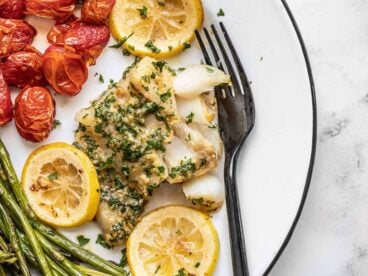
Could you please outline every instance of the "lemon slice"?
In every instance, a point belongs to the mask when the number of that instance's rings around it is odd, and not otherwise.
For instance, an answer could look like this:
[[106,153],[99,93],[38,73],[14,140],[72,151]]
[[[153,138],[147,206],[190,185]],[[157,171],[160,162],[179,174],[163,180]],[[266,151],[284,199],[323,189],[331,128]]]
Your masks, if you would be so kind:
[[219,247],[218,235],[209,217],[203,213],[188,207],[174,205],[159,208],[145,215],[130,236],[127,242],[127,256],[129,265],[133,275],[207,275],[211,275],[216,266],[218,257]]
[[26,162],[22,174],[22,182],[25,193],[27,195],[29,202],[37,217],[50,225],[62,227],[71,227],[83,224],[93,219],[97,211],[99,200],[99,185],[95,168],[87,156],[83,152],[72,146],[61,142],[51,144],[42,146],[31,153]]
[[139,56],[150,56],[156,58],[165,58],[173,56],[177,54],[188,47],[194,36],[194,30],[198,28],[202,25],[203,17],[203,12],[202,5],[200,0],[117,0],[110,16],[110,27],[112,34],[117,40],[122,41],[126,40],[123,47],[132,53]]

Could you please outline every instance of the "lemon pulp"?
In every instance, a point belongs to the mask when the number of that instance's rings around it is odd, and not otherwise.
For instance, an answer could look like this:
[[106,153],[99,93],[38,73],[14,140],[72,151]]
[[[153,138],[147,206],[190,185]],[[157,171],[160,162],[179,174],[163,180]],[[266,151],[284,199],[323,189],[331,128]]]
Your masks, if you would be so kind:
[[165,58],[170,57],[189,47],[189,42],[194,38],[194,30],[201,27],[203,19],[203,12],[202,5],[200,0],[157,0],[153,1],[145,0],[117,0],[110,16],[110,28],[113,36],[118,40],[122,40],[127,39],[123,47],[132,53],[139,56],[150,56],[156,58]]
[[208,215],[188,207],[180,206],[167,206],[155,210],[145,215],[130,236],[127,243],[127,255],[129,264],[132,271],[133,275],[199,275],[211,275],[215,268],[217,263],[219,247],[219,243],[217,233]]
[[53,143],[39,148],[32,152],[28,158],[22,172],[22,182],[25,193],[33,210],[38,218],[49,224],[54,226],[67,227],[77,226],[92,220],[96,214],[99,202],[99,186],[95,169],[92,163],[84,153],[72,146],[64,143]]

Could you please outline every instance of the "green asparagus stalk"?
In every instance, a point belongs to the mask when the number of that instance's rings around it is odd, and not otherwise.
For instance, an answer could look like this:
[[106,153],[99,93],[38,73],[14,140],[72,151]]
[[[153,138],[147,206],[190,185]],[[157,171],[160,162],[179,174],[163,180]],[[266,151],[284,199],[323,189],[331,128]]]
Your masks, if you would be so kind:
[[19,240],[15,230],[15,226],[9,215],[3,205],[0,202],[0,214],[6,230],[9,234],[9,240],[14,253],[15,253],[18,261],[19,267],[22,273],[22,275],[26,276],[30,276],[31,275],[24,255],[19,243]]
[[30,218],[34,218],[34,214],[32,210],[24,193],[20,184],[14,168],[11,162],[9,154],[4,145],[1,139],[0,140],[0,162],[4,170],[11,187],[12,190],[21,208]]
[[107,274],[102,272],[98,272],[89,268],[88,268],[84,266],[78,266],[79,270],[82,271],[85,275],[90,276],[110,276],[110,274]]
[[31,221],[32,225],[49,240],[61,248],[68,252],[82,261],[91,265],[101,271],[107,273],[111,275],[122,276],[127,275],[127,272],[123,268],[108,261],[96,255],[89,251],[82,248],[62,235],[56,231],[36,221]]
[[6,276],[6,273],[3,267],[0,265],[0,276]]
[[[0,249],[4,251],[9,251],[9,248],[6,242],[3,238],[4,237],[0,236]],[[2,230],[3,229],[0,225],[0,229]]]
[[8,263],[11,264],[15,263],[17,260],[16,256],[12,253],[1,251],[0,252],[0,264]]
[[0,180],[0,197],[4,203],[20,222],[27,237],[30,243],[30,245],[34,253],[35,253],[38,264],[41,271],[45,276],[53,275],[50,268],[43,251],[36,237],[34,230],[28,220],[25,214],[24,214],[19,206],[12,196],[7,190],[5,186],[3,181]]
[[66,258],[54,248],[52,244],[44,237],[38,232],[36,232],[36,235],[40,243],[47,253],[50,256],[65,269],[66,272],[68,272],[68,275],[75,276],[81,276],[85,275],[81,272],[80,272],[77,266]]

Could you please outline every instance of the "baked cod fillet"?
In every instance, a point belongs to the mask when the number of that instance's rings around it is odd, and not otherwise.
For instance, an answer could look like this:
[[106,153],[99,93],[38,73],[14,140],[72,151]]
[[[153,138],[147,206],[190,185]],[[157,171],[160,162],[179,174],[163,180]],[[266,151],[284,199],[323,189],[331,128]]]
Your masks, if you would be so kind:
[[[145,57],[128,68],[119,82],[111,84],[107,90],[87,108],[80,111],[76,117],[79,125],[75,133],[75,146],[86,152],[97,169],[101,191],[100,204],[96,219],[101,227],[106,241],[112,245],[122,244],[127,238],[138,222],[144,210],[145,205],[156,188],[164,181],[171,183],[180,183],[204,174],[216,167],[220,156],[219,145],[214,145],[212,140],[205,138],[194,121],[191,125],[179,114],[174,91],[172,85],[175,72],[168,67],[164,62]],[[184,154],[180,153],[181,148],[187,150]],[[216,128],[213,133],[218,136],[218,132]],[[179,149],[174,145],[180,145]]]

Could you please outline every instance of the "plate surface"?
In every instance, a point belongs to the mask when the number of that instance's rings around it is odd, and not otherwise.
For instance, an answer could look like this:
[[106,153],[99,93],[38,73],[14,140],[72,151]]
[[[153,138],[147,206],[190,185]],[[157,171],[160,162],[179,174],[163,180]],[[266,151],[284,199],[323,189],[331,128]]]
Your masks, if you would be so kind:
[[[225,2],[218,0],[203,0],[205,11],[205,25],[221,20],[225,23],[241,58],[252,87],[256,108],[256,126],[246,143],[239,162],[238,182],[245,232],[248,258],[251,275],[262,275],[275,258],[282,247],[296,217],[302,200],[307,178],[313,145],[313,100],[306,66],[297,37],[283,6],[279,0],[229,0]],[[42,144],[58,141],[73,142],[73,130],[77,127],[73,117],[77,111],[86,106],[107,87],[109,79],[118,80],[126,67],[133,62],[133,57],[125,57],[119,50],[106,48],[94,67],[90,67],[88,80],[80,94],[72,98],[55,95],[57,106],[57,119],[61,121],[61,127],[53,131],[49,139]],[[13,123],[0,130],[0,136],[8,147],[14,164],[19,175],[26,158],[31,151],[41,145],[25,142],[19,137]],[[231,275],[231,258],[225,206],[214,215],[213,220],[219,233],[221,244],[220,258],[215,275]],[[86,247],[106,258],[117,261],[121,258],[119,247],[113,250],[106,250],[93,243],[100,231],[93,222],[83,227],[62,232],[75,241],[76,236],[82,234],[92,240]],[[185,202],[180,187],[167,185],[160,188],[155,194],[147,209],[166,204]],[[46,34],[53,24],[50,20],[28,17],[27,20],[39,30],[34,45],[43,52],[48,46]],[[187,64],[199,63],[201,59],[199,48],[195,43],[192,48],[168,62],[174,67],[181,67]],[[226,15],[220,18],[216,15],[221,7]],[[105,83],[99,83],[99,74],[103,75]],[[109,45],[116,43],[111,38]],[[14,99],[17,92],[12,92]]]

